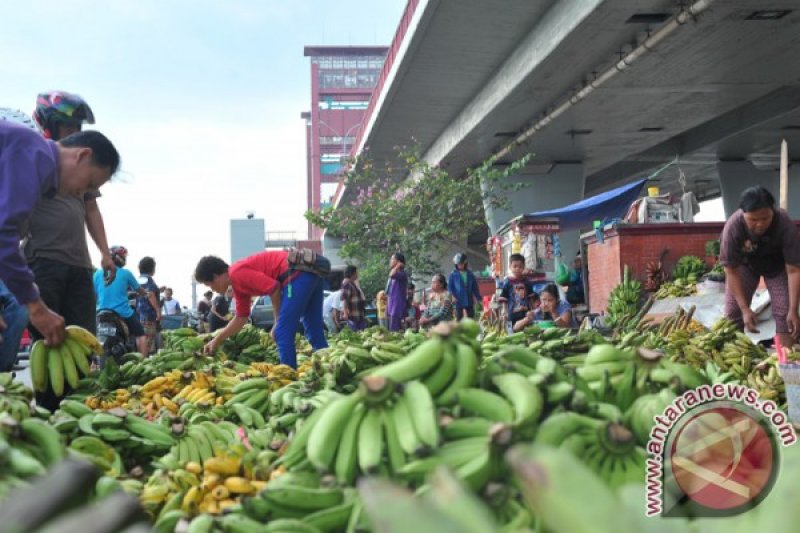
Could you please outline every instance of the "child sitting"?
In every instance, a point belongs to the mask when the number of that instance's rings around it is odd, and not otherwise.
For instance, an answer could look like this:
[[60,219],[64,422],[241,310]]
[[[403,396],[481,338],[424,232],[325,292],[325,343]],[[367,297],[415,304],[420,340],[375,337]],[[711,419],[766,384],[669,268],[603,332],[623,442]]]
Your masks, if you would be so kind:
[[503,319],[508,322],[509,327],[513,330],[514,324],[525,319],[528,312],[533,310],[538,298],[533,289],[532,283],[524,277],[525,259],[521,254],[511,254],[509,262],[509,268],[510,274],[502,281],[500,298],[498,300],[503,306]]

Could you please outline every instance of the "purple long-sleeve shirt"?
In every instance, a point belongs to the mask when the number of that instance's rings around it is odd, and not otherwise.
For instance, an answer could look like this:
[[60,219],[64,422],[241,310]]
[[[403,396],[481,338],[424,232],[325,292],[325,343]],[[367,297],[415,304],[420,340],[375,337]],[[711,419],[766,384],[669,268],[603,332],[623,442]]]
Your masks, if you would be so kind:
[[391,281],[388,296],[387,314],[390,316],[400,316],[405,317],[407,306],[407,297],[408,277],[404,270],[399,270],[393,275],[389,277]]
[[39,293],[34,281],[34,277],[19,249],[20,231],[41,197],[55,195],[58,187],[58,150],[55,143],[42,137],[32,130],[26,127],[0,120],[0,278],[22,305],[38,300]]

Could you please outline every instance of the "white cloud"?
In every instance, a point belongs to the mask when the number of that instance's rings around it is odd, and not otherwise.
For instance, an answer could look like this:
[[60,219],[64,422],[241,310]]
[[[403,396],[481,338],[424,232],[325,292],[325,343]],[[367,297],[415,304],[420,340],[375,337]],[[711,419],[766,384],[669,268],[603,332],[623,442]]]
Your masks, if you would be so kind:
[[[212,124],[200,119],[195,121],[177,120],[151,125],[104,128],[105,132],[117,146],[123,158],[123,180],[105,185],[100,203],[110,244],[120,244],[130,249],[129,267],[135,274],[138,260],[146,254],[157,260],[157,283],[174,286],[178,300],[187,305],[191,303],[191,275],[198,259],[207,253],[229,258],[229,222],[231,218],[243,218],[246,211],[251,210],[264,219],[267,231],[288,230],[297,232],[300,239],[305,235],[306,224],[302,215],[305,210],[306,184],[304,126],[300,120],[275,122],[261,128],[254,125]],[[92,248],[93,257],[98,263],[100,254]]]

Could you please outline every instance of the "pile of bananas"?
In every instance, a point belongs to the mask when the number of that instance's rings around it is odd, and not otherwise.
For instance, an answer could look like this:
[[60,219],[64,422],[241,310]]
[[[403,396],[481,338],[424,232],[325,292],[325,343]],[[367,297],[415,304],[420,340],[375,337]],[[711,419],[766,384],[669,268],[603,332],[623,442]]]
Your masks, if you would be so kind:
[[[157,416],[159,412],[165,411],[172,415],[188,416],[186,409],[200,405],[211,407],[223,404],[225,396],[217,393],[217,383],[221,386],[233,380],[230,376],[226,379],[222,374],[215,377],[204,371],[190,371],[172,370],[147,382],[143,386],[132,388],[132,398],[123,407],[140,411],[152,418]],[[180,412],[183,407],[184,411]]]
[[734,323],[726,319],[721,319],[712,326],[711,330],[701,334],[694,334],[690,331],[672,333],[665,351],[673,361],[680,361],[700,369],[704,368],[707,361],[711,360],[724,372],[731,372],[738,380],[745,381],[755,365],[768,358],[768,354],[762,346],[753,343],[744,333],[740,332]]
[[[252,362],[243,373],[244,378],[262,377],[274,382],[282,386],[286,385],[297,380],[298,372],[286,365],[260,362]],[[306,361],[302,368],[306,369],[311,363]]]
[[640,302],[642,287],[639,281],[630,279],[630,275],[629,266],[625,265],[623,275],[623,281],[612,290],[609,296],[606,320],[605,321],[607,326],[613,328],[623,328],[625,324],[635,318],[640,309]]
[[616,489],[628,483],[639,483],[644,481],[646,453],[644,448],[638,445],[637,440],[633,432],[620,422],[600,420],[569,411],[552,414],[540,426],[534,442],[564,449],[573,454],[596,473],[609,487]]
[[107,411],[94,411],[78,401],[67,399],[61,402],[59,410],[54,413],[50,421],[53,427],[70,442],[70,448],[83,455],[105,472],[113,472],[118,476],[136,466],[147,468],[152,461],[164,455],[176,441],[169,428],[117,408]]
[[182,352],[192,352],[202,350],[205,343],[205,337],[200,335],[192,328],[184,327],[186,328],[179,328],[162,332],[164,351],[169,352],[179,351]]
[[676,280],[681,279],[685,280],[691,283],[695,283],[699,277],[706,273],[707,267],[704,261],[700,257],[688,255],[680,257],[673,270],[673,276]]
[[230,443],[238,442],[239,438],[237,425],[229,421],[190,423],[180,418],[173,418],[171,422],[171,430],[175,443],[170,450],[170,455],[181,465],[191,462],[203,464],[215,455],[215,448],[224,447]]
[[[258,495],[252,498],[242,498],[242,511],[248,519],[244,524],[255,525],[258,530],[263,523],[271,523],[274,529],[282,523],[287,527],[294,525],[284,531],[343,531],[346,527],[356,504],[355,491],[338,486],[329,478],[322,478],[316,472],[286,472],[272,478]],[[224,529],[226,524],[224,517],[222,523]]]
[[65,456],[65,449],[59,433],[50,425],[41,419],[28,417],[18,421],[5,414],[0,420],[0,498],[4,497],[14,488],[25,485],[25,480],[32,477],[43,475],[47,469],[62,460]]
[[[748,380],[768,398],[780,389],[776,366],[756,363],[765,356],[725,321],[706,332],[692,321],[692,312],[681,311],[657,327],[641,320],[647,309],[638,307],[639,290],[627,277],[618,294],[633,305],[620,311],[613,336],[607,339],[595,330],[542,329],[534,326],[515,334],[489,332],[479,341],[480,326],[471,320],[437,326],[430,334],[390,334],[377,328],[331,338],[331,348],[301,358],[297,372],[264,355],[276,349],[269,335],[248,328],[230,353],[205,356],[194,347],[208,338],[185,330],[171,336],[169,348],[148,359],[129,353],[118,368],[112,364],[89,376],[104,386],[81,386],[45,424],[28,404],[31,395],[0,375],[0,402],[10,390],[17,405],[15,424],[49,428],[63,458],[65,441],[71,453],[85,456],[109,476],[102,490],[115,486],[136,494],[160,531],[331,531],[372,529],[376,523],[374,487],[416,507],[406,507],[405,516],[428,512],[460,524],[468,513],[443,504],[443,488],[472,505],[470,523],[515,530],[534,527],[534,516],[544,523],[557,513],[525,498],[530,482],[519,465],[535,459],[547,468],[569,464],[607,492],[644,477],[643,448],[656,415],[683,389],[735,379]],[[25,453],[15,458],[39,474],[50,466],[32,437],[19,430],[0,431],[0,435]],[[543,456],[524,447],[532,443],[560,447],[570,458]],[[381,476],[404,486],[387,488]],[[0,461],[0,481],[9,462]],[[558,486],[571,472],[554,477]],[[26,476],[10,473],[11,484]],[[391,515],[397,507],[389,504],[382,511]],[[516,472],[517,485],[510,483],[511,471]]]
[[779,404],[782,408],[786,408],[785,384],[778,371],[776,358],[772,357],[755,366],[747,375],[745,382],[748,386],[758,391],[761,399],[767,400],[771,400]]
[[[291,440],[282,461],[290,470],[308,461],[315,470],[332,474],[342,484],[351,485],[357,476],[384,472],[418,483],[440,463],[453,467],[458,475],[477,490],[484,486],[495,473],[496,460],[503,446],[509,443],[511,430],[534,427],[544,407],[544,398],[536,385],[520,374],[504,373],[492,377],[492,390],[475,387],[478,379],[478,356],[467,332],[472,332],[475,323],[468,322],[453,330],[450,325],[437,329],[437,333],[402,359],[378,368],[362,379],[359,389],[351,394],[337,398],[312,413]],[[443,443],[437,413],[437,405],[462,414],[465,418],[448,421],[445,432],[448,442]]]
[[221,349],[228,358],[236,360],[249,360],[248,354],[242,354],[245,350],[249,349],[258,353],[271,352],[276,351],[276,347],[274,348],[266,342],[262,345],[262,338],[260,330],[248,323],[238,332],[224,341],[221,346]]
[[156,520],[156,531],[173,531],[180,520],[204,514],[215,515],[238,505],[243,496],[252,496],[266,487],[266,480],[253,478],[254,472],[259,470],[248,466],[247,462],[254,466],[259,460],[266,466],[277,456],[272,452],[265,454],[251,454],[240,444],[229,443],[225,452],[219,452],[207,458],[202,464],[196,461],[178,462],[172,457],[163,461],[165,468],[155,471],[144,485],[140,494],[140,500],[145,510]]
[[72,325],[66,328],[66,338],[61,345],[53,347],[46,346],[43,341],[36,341],[31,349],[30,360],[30,367],[32,383],[35,391],[44,391],[48,389],[48,384],[56,396],[60,397],[64,395],[65,381],[73,390],[79,387],[80,374],[86,376],[90,375],[90,355],[95,354],[100,355],[103,350],[102,346],[90,332],[78,326]]
[[598,332],[591,330],[586,330],[573,334],[566,328],[541,328],[537,325],[533,325],[520,332],[509,334],[498,334],[494,332],[490,332],[483,337],[480,346],[481,353],[485,356],[489,357],[508,347],[517,347],[521,345],[526,345],[532,350],[541,355],[560,359],[571,355],[585,353],[594,343],[606,341]]
[[666,408],[675,399],[676,395],[670,389],[666,388],[659,392],[643,395],[637,398],[631,405],[624,415],[625,422],[631,429],[639,445],[646,446],[649,439],[654,417],[663,413]]
[[9,373],[0,373],[0,412],[4,413],[19,421],[31,416],[32,412],[31,401],[33,397],[32,391],[26,387],[20,382],[14,380],[13,374]]
[[691,296],[697,294],[697,280],[678,278],[672,281],[664,281],[654,295],[656,299],[674,298]]
[[84,401],[87,406],[92,409],[98,409],[107,410],[120,407],[128,409],[132,407],[129,403],[132,395],[131,391],[125,388],[121,388],[112,391],[104,390],[100,390],[96,394],[88,396]]
[[390,333],[382,329],[370,328],[361,335],[348,331],[343,332],[329,348],[320,351],[315,354],[315,358],[321,361],[339,383],[349,383],[358,374],[374,367],[390,363],[403,357],[421,343],[424,338],[422,334],[410,332],[406,334]]

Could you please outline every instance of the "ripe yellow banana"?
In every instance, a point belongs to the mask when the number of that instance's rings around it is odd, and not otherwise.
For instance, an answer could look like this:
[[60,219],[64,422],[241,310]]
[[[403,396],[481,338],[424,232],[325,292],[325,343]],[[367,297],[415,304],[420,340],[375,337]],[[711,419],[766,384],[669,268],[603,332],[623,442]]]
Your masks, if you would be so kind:
[[91,349],[92,353],[99,355],[103,353],[103,346],[93,334],[87,330],[77,325],[70,325],[66,327],[67,336],[84,345]]

